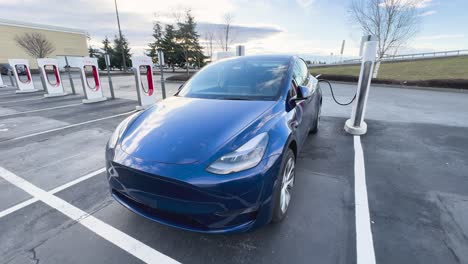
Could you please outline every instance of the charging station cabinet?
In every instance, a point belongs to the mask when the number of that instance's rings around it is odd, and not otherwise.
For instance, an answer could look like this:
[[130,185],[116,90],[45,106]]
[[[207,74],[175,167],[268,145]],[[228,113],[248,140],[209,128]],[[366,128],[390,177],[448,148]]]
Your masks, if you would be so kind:
[[[59,69],[58,62],[56,59],[46,58],[37,59],[38,66],[41,74],[43,78],[46,92],[47,92],[43,97],[55,97],[68,95],[64,91],[60,74]],[[53,72],[53,81],[51,81],[50,75],[52,75],[47,72],[47,68],[51,68]]]
[[[88,57],[81,57],[77,58],[70,58],[69,63],[70,67],[79,69],[85,98],[82,102],[86,104],[87,103],[92,103],[106,101],[107,99],[103,94],[102,87],[99,74],[98,67],[97,59]],[[91,76],[91,83],[87,75],[87,71]]]
[[[26,59],[9,59],[8,61],[13,70],[14,76],[15,79],[18,86],[18,91],[17,89],[16,93],[28,93],[40,91],[34,87],[34,84],[30,70],[29,61]],[[22,78],[19,78],[21,74]]]
[[138,110],[146,109],[152,105],[156,102],[156,95],[154,87],[153,64],[151,58],[146,56],[139,56],[137,57],[132,57],[132,63],[135,75],[135,79],[138,98],[139,105],[135,108]]

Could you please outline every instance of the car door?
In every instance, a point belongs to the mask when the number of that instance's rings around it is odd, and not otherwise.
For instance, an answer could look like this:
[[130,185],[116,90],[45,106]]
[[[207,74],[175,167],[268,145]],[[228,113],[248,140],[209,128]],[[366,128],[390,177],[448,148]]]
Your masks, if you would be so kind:
[[315,123],[318,113],[320,103],[320,99],[318,93],[317,94],[318,84],[318,80],[312,76],[310,74],[307,66],[304,60],[300,59],[297,61],[301,70],[302,74],[303,74],[308,77],[307,78],[304,84],[309,89],[311,96],[307,102],[308,106],[307,107],[307,111],[306,115],[309,122],[309,131]]
[[[308,72],[307,66],[302,59],[297,59],[295,62],[293,74],[293,79],[296,85],[305,87],[312,92],[312,96],[306,99],[302,100],[296,102],[296,107],[298,112],[301,112],[301,121],[298,130],[301,140],[298,142],[302,145],[306,139],[314,120],[314,108],[313,104],[314,96],[313,92],[314,92],[313,86],[312,79]],[[297,90],[300,94],[300,90],[301,89],[297,89]],[[298,95],[302,97],[302,94]]]
[[[300,147],[301,147],[308,135],[310,125],[310,110],[309,104],[310,98],[304,100],[294,100],[295,117],[295,121],[296,137]],[[293,67],[292,89],[294,89],[299,99],[302,95],[300,92],[299,86],[304,86],[308,81],[307,75],[304,74],[298,61],[296,60]]]

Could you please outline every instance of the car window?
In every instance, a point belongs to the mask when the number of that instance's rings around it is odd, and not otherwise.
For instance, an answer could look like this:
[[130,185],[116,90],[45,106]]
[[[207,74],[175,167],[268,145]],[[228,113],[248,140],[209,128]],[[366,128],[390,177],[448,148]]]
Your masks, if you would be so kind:
[[223,61],[207,66],[192,78],[184,87],[178,96],[202,98],[223,99],[265,100],[275,100],[280,94],[289,66],[289,59],[285,58],[276,59],[264,58],[243,58]]
[[297,60],[294,64],[293,69],[293,78],[297,85],[302,85],[302,84],[304,81],[304,77],[301,71],[301,69],[297,62]]
[[299,59],[297,60],[296,60],[294,64],[293,77],[297,84],[300,85],[307,85],[307,84],[309,80],[309,75],[307,66],[304,62],[303,60]]
[[305,62],[301,59],[300,58],[297,62],[299,66],[301,73],[301,74],[303,77],[303,81],[302,85],[306,86],[309,80],[309,73],[308,68]]

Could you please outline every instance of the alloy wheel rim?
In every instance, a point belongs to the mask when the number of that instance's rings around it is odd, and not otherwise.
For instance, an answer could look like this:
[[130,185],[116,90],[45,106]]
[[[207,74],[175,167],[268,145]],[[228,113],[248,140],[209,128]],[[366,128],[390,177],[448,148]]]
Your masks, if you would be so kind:
[[295,172],[295,163],[293,157],[289,158],[287,162],[284,170],[283,173],[281,189],[280,204],[280,208],[282,213],[285,213],[287,210],[290,202],[291,196],[291,190],[294,184]]

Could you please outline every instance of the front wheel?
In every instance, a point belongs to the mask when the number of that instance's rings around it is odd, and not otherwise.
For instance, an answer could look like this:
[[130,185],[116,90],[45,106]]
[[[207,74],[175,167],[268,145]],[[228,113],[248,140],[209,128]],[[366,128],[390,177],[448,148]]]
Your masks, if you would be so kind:
[[287,212],[291,199],[292,189],[294,185],[295,177],[295,156],[292,150],[288,149],[283,159],[280,173],[278,177],[278,183],[275,190],[274,201],[274,206],[272,222],[279,222],[283,219]]

